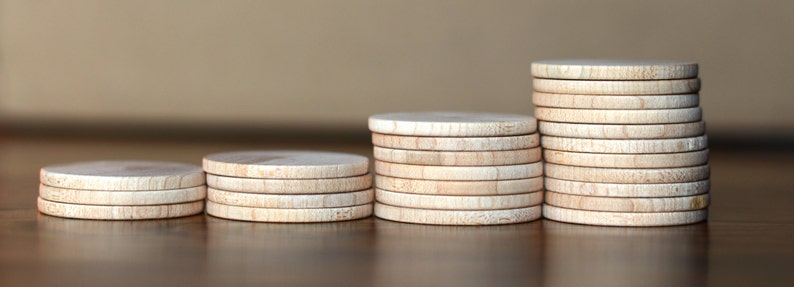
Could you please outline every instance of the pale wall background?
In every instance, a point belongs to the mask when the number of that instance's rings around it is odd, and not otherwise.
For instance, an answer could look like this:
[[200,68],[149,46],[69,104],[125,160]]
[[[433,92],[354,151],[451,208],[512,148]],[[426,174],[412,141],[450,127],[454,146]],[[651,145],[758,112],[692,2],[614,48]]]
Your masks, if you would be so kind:
[[171,1],[153,0],[85,1],[22,1],[0,0],[0,118],[8,123],[103,123],[252,125],[266,127],[338,127],[365,130],[367,116],[380,112],[422,110],[470,110],[532,114],[529,62],[549,58],[655,58],[692,60],[701,63],[702,103],[710,131],[735,132],[757,129],[794,133],[794,1],[318,1]]

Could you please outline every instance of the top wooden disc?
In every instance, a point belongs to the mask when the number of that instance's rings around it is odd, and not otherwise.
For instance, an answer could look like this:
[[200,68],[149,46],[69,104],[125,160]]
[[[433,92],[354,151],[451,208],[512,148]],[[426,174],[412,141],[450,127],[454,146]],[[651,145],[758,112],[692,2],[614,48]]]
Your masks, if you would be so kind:
[[608,60],[586,59],[571,59],[569,60],[546,60],[533,62],[531,66],[532,76],[540,78],[586,80],[653,80],[695,78],[698,74],[698,64],[693,62],[661,60]]
[[333,152],[309,151],[271,150],[273,151],[242,151],[218,153],[205,156],[203,160],[204,170],[208,173],[224,176],[254,178],[309,179],[322,178],[335,178],[356,176],[366,174],[369,168],[369,158],[359,155]]
[[93,161],[43,167],[40,172],[40,179],[42,184],[54,187],[87,190],[156,190],[179,189],[205,185],[205,174],[200,166],[173,162],[139,161]]
[[527,115],[487,113],[445,112],[417,112],[413,113],[394,113],[374,115],[369,118],[369,127],[371,131],[384,134],[418,136],[474,137],[481,136],[501,136],[518,135],[534,133],[537,127],[535,118]]

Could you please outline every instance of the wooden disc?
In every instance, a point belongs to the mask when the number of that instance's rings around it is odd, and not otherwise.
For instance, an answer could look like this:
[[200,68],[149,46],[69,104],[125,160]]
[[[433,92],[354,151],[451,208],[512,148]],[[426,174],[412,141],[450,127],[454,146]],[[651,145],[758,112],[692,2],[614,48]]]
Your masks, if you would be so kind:
[[167,190],[139,191],[108,191],[67,189],[40,184],[39,189],[39,197],[45,200],[56,202],[89,205],[133,206],[146,205],[160,205],[191,202],[205,199],[207,191],[206,186],[202,186],[179,189]]
[[463,152],[451,151],[426,151],[393,149],[374,146],[374,159],[387,162],[420,165],[459,166],[484,166],[507,165],[523,164],[541,161],[541,151],[540,147],[518,150],[496,151]]
[[386,134],[397,135],[420,136],[463,137],[503,136],[529,134],[536,132],[536,118],[526,115],[486,113],[449,112],[415,112],[413,113],[394,113],[374,115],[369,118],[369,128],[372,132]]
[[708,193],[694,196],[658,198],[622,198],[600,197],[573,195],[561,193],[550,192],[546,192],[545,199],[545,203],[554,206],[573,209],[596,211],[623,212],[668,212],[697,210],[707,208],[710,202],[710,197]]
[[543,207],[543,216],[548,219],[562,222],[593,225],[610,226],[665,226],[690,224],[706,220],[708,212],[707,209],[696,210],[692,211],[672,212],[639,213],[621,212],[614,212],[592,211],[580,210],[557,207],[546,204]]
[[38,210],[45,214],[59,217],[85,219],[108,220],[130,220],[161,219],[188,216],[202,213],[204,205],[204,200],[185,203],[162,205],[130,206],[117,206],[87,205],[53,202],[38,197]]
[[590,196],[613,197],[672,197],[689,196],[707,193],[710,189],[710,180],[705,180],[692,182],[676,183],[646,184],[626,184],[604,183],[598,183],[564,180],[546,177],[545,182],[546,190],[561,193]]
[[542,137],[541,144],[544,149],[578,152],[597,153],[624,154],[674,153],[678,153],[702,150],[707,148],[708,144],[706,135],[697,137],[669,139],[631,139],[627,140],[617,139],[599,139],[569,138],[546,136]]
[[319,179],[272,179],[250,178],[230,177],[207,174],[207,185],[212,188],[229,191],[251,193],[282,194],[318,194],[348,192],[368,189],[372,187],[372,174],[350,177]]
[[648,154],[610,154],[582,153],[552,150],[545,150],[543,154],[546,162],[550,163],[575,166],[613,168],[662,168],[687,167],[707,164],[709,157],[709,151],[707,149],[699,151],[680,153]]
[[544,177],[539,177],[511,180],[485,181],[446,181],[428,180],[406,179],[379,175],[375,177],[376,188],[392,191],[404,193],[436,195],[463,195],[467,196],[486,195],[503,195],[535,192],[543,189]]
[[533,81],[534,90],[540,92],[561,94],[610,95],[653,95],[676,94],[684,94],[697,93],[700,89],[701,82],[699,78],[687,79],[665,80],[634,81],[572,80],[563,80],[535,78]]
[[393,206],[426,209],[451,210],[487,210],[510,209],[540,205],[543,201],[543,192],[539,191],[521,194],[478,196],[427,195],[421,194],[399,193],[380,189],[376,189],[376,197],[378,202]]
[[709,178],[710,173],[710,169],[709,165],[704,165],[691,167],[675,168],[653,169],[629,169],[607,168],[580,167],[545,163],[545,176],[549,178],[577,181],[609,183],[668,183],[700,181]]
[[207,201],[207,214],[217,217],[235,220],[261,222],[301,223],[318,222],[329,222],[344,221],[365,218],[372,215],[372,204],[367,204],[347,207],[329,208],[293,209],[283,209],[261,208],[235,206],[219,204],[211,201]]
[[375,160],[375,170],[377,174],[394,177],[431,180],[460,180],[465,181],[518,179],[535,177],[543,175],[543,167],[542,162],[528,164],[497,166],[478,166],[474,167],[409,165],[384,162]]
[[527,135],[502,137],[472,137],[464,138],[460,137],[456,138],[452,137],[424,137],[402,136],[389,135],[372,133],[372,144],[379,147],[408,150],[443,151],[492,151],[515,150],[537,147],[539,144],[539,134],[536,133]]
[[489,225],[510,224],[533,221],[541,218],[541,206],[536,206],[512,209],[494,210],[440,210],[422,209],[399,207],[383,204],[375,202],[375,216],[383,219],[402,222],[411,223],[439,225]]
[[309,179],[349,177],[367,174],[369,167],[369,158],[359,155],[335,152],[313,151],[270,150],[272,151],[242,151],[218,153],[205,156],[203,162],[204,170],[208,173],[225,176],[252,178],[293,179]]
[[148,161],[93,161],[43,167],[40,172],[40,180],[43,184],[54,187],[88,190],[159,190],[178,189],[205,185],[205,175],[200,166],[180,163]]
[[633,110],[599,110],[565,109],[538,107],[535,110],[535,114],[538,119],[543,121],[558,122],[580,123],[603,124],[657,124],[693,122],[700,121],[702,117],[701,108],[699,107],[676,109]]
[[661,60],[608,60],[586,59],[571,59],[569,60],[546,60],[533,62],[531,66],[532,76],[540,78],[584,80],[650,80],[695,78],[698,74],[698,64],[693,62]]
[[301,209],[316,208],[323,208],[346,207],[366,204],[371,203],[374,199],[374,191],[370,189],[352,192],[348,192],[327,194],[271,194],[231,192],[212,188],[208,188],[207,199],[213,202],[225,205],[241,206],[263,208]]
[[575,138],[602,139],[650,139],[683,138],[704,135],[706,126],[704,121],[674,124],[642,125],[612,125],[545,122],[541,121],[539,124],[540,133],[546,136],[553,136]]
[[547,107],[573,109],[621,110],[673,109],[696,107],[699,105],[699,94],[663,95],[621,95],[617,96],[605,95],[582,95],[560,94],[554,94],[535,92],[532,97],[534,105],[540,107]]

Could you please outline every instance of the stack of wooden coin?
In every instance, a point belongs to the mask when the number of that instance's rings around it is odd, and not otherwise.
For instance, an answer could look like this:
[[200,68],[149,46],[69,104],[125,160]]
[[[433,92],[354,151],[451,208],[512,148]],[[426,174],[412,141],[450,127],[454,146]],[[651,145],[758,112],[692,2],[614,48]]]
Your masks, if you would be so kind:
[[238,151],[212,154],[204,157],[203,166],[207,174],[208,193],[207,214],[217,217],[244,221],[297,223],[306,222],[328,222],[358,219],[371,216],[374,196],[368,158],[360,155],[332,152],[308,151]]
[[544,217],[558,221],[585,224],[619,226],[654,226],[687,224],[706,220],[709,201],[709,173],[707,142],[699,101],[700,80],[698,76],[698,64],[690,62],[657,61],[558,60],[534,62],[532,68],[534,89],[533,100],[544,152],[546,180]]
[[541,154],[535,117],[521,115],[478,113],[436,112],[419,112],[415,113],[397,113],[374,115],[369,118],[369,127],[373,134],[376,180],[376,194],[375,215],[383,219],[413,223],[447,225],[488,225],[526,222],[540,218],[543,186]]
[[202,212],[206,195],[205,175],[200,166],[179,163],[140,161],[96,161],[44,167],[40,172],[40,186],[38,202],[38,208],[41,213],[60,217],[86,219],[111,220],[131,220],[171,218],[198,214]]

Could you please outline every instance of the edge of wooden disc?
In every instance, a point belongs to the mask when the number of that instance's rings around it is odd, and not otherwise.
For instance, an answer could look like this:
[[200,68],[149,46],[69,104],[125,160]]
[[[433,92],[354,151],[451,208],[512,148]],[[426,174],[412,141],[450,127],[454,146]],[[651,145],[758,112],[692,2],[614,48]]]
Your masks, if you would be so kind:
[[540,219],[542,211],[540,205],[528,207],[512,209],[492,210],[435,210],[398,207],[375,202],[375,216],[383,219],[400,222],[435,225],[492,225],[522,223]]
[[541,146],[546,150],[555,150],[575,152],[612,154],[648,154],[671,153],[679,153],[703,150],[708,147],[708,139],[706,135],[694,137],[669,139],[600,139],[568,138],[549,136],[543,136],[541,139]]
[[207,185],[212,188],[228,191],[251,193],[282,194],[317,194],[336,193],[358,191],[368,189],[372,187],[372,175],[368,173],[360,176],[322,179],[271,179],[231,177],[207,174]]
[[699,92],[701,86],[701,82],[699,78],[665,80],[642,80],[638,81],[624,80],[566,80],[533,78],[533,86],[535,91],[560,94],[598,94],[621,95],[646,95],[669,94],[682,94],[695,93]]
[[493,151],[514,150],[538,147],[540,144],[540,135],[537,133],[515,136],[493,137],[423,137],[392,135],[372,133],[372,142],[374,146],[396,149],[409,150],[440,151]]
[[415,136],[438,136],[461,137],[486,136],[504,136],[536,133],[537,127],[535,118],[529,115],[459,112],[414,112],[412,113],[395,113],[381,114],[370,116],[368,122],[369,129],[373,132],[385,134]]
[[375,194],[373,189],[369,189],[351,192],[318,194],[275,194],[245,193],[228,191],[211,188],[207,188],[207,200],[220,204],[235,206],[262,208],[287,209],[335,208],[361,205],[373,202]]
[[539,120],[553,122],[560,122],[592,124],[664,124],[694,122],[702,120],[702,111],[700,107],[673,109],[622,110],[590,109],[578,109],[535,107],[535,115]]
[[399,207],[405,207],[423,209],[446,210],[491,210],[510,209],[540,205],[543,201],[544,193],[540,191],[529,193],[505,195],[475,196],[428,195],[420,194],[401,193],[379,189],[376,189],[376,197],[378,202],[389,205]]
[[610,197],[669,197],[690,196],[708,193],[710,189],[710,180],[706,180],[690,182],[678,183],[640,184],[597,183],[565,180],[545,177],[545,190],[560,193],[589,196]]
[[535,192],[543,189],[544,177],[541,176],[530,178],[511,180],[483,181],[450,181],[407,179],[379,175],[375,177],[375,186],[380,189],[403,193],[437,195],[461,195],[465,196],[486,195],[503,195]]
[[431,151],[411,150],[395,149],[373,146],[374,159],[394,163],[418,165],[455,166],[489,166],[508,165],[525,164],[539,161],[542,159],[540,147],[516,150],[494,151],[461,152],[453,151]]
[[533,62],[531,66],[531,73],[533,77],[559,79],[588,80],[647,80],[680,79],[692,78],[697,77],[699,68],[696,62],[660,60],[609,60],[587,59],[571,59],[569,60],[545,60]]
[[528,164],[497,166],[478,166],[474,167],[464,166],[435,166],[413,165],[400,164],[384,162],[375,160],[375,170],[376,174],[393,177],[429,180],[472,181],[479,181],[516,179],[537,177],[543,175],[543,166],[542,162],[537,162]]
[[584,95],[562,94],[555,94],[539,92],[534,92],[532,96],[532,102],[537,107],[545,107],[571,109],[619,110],[641,110],[664,109],[677,109],[695,107],[699,106],[699,94],[652,95]]
[[83,219],[106,220],[131,220],[162,219],[188,216],[199,214],[203,211],[204,205],[204,201],[197,201],[185,203],[162,205],[132,206],[119,206],[85,205],[54,202],[38,198],[37,203],[38,209],[41,213],[58,217]]
[[205,184],[205,175],[200,166],[175,162],[143,161],[91,161],[58,165],[46,166],[40,169],[40,182],[49,186],[71,189],[94,190],[102,190],[106,191],[117,190],[133,191],[138,190],[164,190],[186,188],[200,186]]
[[614,125],[592,124],[560,123],[554,122],[539,121],[539,128],[540,132],[544,137],[549,136],[573,138],[602,139],[660,139],[683,138],[705,135],[706,126],[704,121],[674,124],[642,125]]
[[290,150],[250,150],[246,151],[234,151],[209,154],[203,158],[203,167],[206,172],[217,175],[233,177],[252,178],[285,179],[309,179],[350,177],[367,174],[369,167],[369,159],[364,156],[348,153],[324,151]]
[[545,203],[553,206],[571,209],[595,211],[620,212],[671,212],[695,210],[703,209],[708,207],[710,203],[710,196],[708,193],[691,196],[659,198],[623,198],[601,197],[585,196],[551,192],[546,192],[545,197]]
[[543,216],[548,219],[563,222],[581,224],[607,226],[661,226],[682,225],[695,223],[707,220],[708,214],[707,209],[696,210],[692,211],[643,213],[617,212],[591,211],[562,208],[545,204],[543,206]]
[[206,186],[200,186],[180,189],[164,190],[142,191],[110,191],[67,189],[39,184],[39,197],[47,201],[85,205],[133,206],[156,205],[162,205],[191,202],[204,200],[206,196],[207,190]]
[[356,206],[333,208],[293,209],[283,209],[261,208],[234,206],[220,204],[211,201],[207,201],[207,214],[216,217],[242,221],[265,222],[298,223],[329,222],[345,221],[359,219],[368,217],[372,215],[372,204],[366,204]]
[[709,149],[691,152],[675,153],[651,154],[611,154],[583,153],[552,150],[546,149],[543,153],[545,162],[550,163],[564,165],[588,167],[617,168],[665,168],[688,167],[702,165],[707,163],[709,158]]
[[710,174],[710,168],[709,164],[691,167],[674,168],[652,169],[635,169],[581,167],[546,163],[544,172],[547,178],[554,178],[575,181],[610,183],[662,183],[691,182],[703,180],[709,178]]

